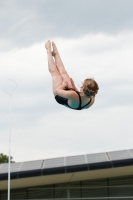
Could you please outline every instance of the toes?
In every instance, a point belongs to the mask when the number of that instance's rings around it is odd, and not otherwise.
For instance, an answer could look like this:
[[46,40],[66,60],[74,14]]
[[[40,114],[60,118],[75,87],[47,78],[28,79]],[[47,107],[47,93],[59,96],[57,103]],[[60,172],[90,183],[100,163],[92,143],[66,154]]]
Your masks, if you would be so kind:
[[50,45],[50,40],[49,40],[44,44],[46,45]]
[[56,46],[54,42],[52,40],[52,45],[55,46]]
[[52,49],[51,48],[51,43],[49,39],[45,44],[45,48],[48,50]]

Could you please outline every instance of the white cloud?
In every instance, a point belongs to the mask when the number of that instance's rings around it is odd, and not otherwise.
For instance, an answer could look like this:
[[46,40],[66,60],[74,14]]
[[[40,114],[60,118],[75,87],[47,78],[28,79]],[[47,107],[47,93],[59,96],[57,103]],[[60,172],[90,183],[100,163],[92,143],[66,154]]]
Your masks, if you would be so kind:
[[53,97],[51,86],[51,78],[47,68],[47,59],[45,49],[43,43],[37,43],[27,48],[16,48],[6,52],[2,52],[0,56],[1,75],[0,84],[0,107],[1,111],[0,116],[1,121],[0,142],[0,152],[7,153],[8,139],[8,123],[9,99],[3,90],[2,85],[6,79],[11,78],[17,82],[18,86],[18,93],[13,96],[13,110],[12,155],[16,161],[40,159],[48,157],[68,156],[74,154],[91,153],[97,150],[102,151],[107,151],[119,149],[125,149],[132,148],[132,127],[133,97],[132,93],[133,87],[132,72],[133,74],[132,63],[133,36],[132,32],[123,32],[123,33],[113,36],[103,34],[89,35],[79,38],[73,40],[57,38],[52,38],[56,42],[67,70],[74,79],[77,86],[87,77],[94,77],[100,87],[94,106],[88,110],[76,111],[65,108],[56,103]]
[[94,1],[88,0],[74,0],[70,1],[54,0],[41,0],[37,1],[29,0],[12,0],[11,2],[7,0],[2,0],[4,1],[0,1],[0,23],[1,25],[0,38],[10,41],[12,47],[23,47],[31,45],[34,43],[42,41],[44,38],[53,37],[73,38],[77,37],[78,38],[89,33],[103,33],[116,34],[124,30],[133,30],[133,11],[132,13],[133,1],[131,0],[107,0]]

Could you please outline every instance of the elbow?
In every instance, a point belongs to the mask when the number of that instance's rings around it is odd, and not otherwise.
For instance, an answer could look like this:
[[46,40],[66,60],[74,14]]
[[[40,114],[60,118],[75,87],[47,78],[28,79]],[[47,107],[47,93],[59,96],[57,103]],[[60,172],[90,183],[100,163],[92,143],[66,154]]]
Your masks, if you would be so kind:
[[55,95],[60,95],[61,91],[61,88],[59,87],[55,89]]
[[54,90],[54,95],[58,95],[58,88]]

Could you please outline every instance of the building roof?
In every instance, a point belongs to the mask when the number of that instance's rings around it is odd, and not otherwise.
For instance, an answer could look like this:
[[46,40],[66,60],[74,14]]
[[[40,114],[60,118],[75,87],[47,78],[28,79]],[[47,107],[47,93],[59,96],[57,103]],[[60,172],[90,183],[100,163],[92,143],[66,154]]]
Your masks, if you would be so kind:
[[[17,188],[34,186],[41,185],[68,182],[101,178],[107,178],[111,177],[120,176],[133,175],[133,149],[129,149],[131,150],[126,150],[107,152],[91,154],[84,155],[80,155],[64,157],[31,161],[21,162],[15,163],[11,163],[11,188]],[[7,189],[8,171],[8,164],[0,164],[0,189]]]

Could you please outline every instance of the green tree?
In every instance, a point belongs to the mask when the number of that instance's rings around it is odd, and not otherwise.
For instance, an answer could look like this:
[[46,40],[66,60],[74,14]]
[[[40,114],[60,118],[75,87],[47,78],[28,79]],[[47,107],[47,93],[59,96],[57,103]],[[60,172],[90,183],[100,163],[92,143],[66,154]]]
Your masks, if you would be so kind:
[[[4,153],[0,153],[0,164],[4,163],[8,163],[8,156],[3,154]],[[13,157],[11,155],[10,160],[10,162],[13,163],[14,161],[13,162]]]

